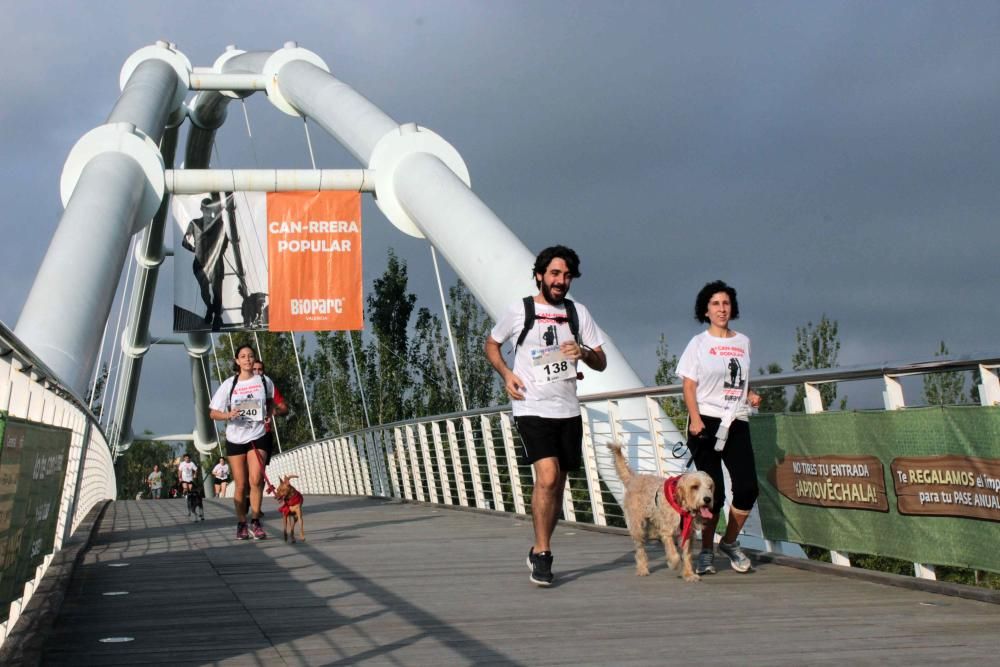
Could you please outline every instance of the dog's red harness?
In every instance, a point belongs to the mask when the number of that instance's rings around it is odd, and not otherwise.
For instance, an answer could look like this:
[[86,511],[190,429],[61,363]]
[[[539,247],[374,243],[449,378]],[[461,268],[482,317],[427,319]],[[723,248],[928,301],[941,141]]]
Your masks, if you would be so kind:
[[665,480],[664,485],[664,495],[670,505],[681,516],[681,549],[685,546],[690,537],[693,525],[694,514],[682,508],[676,499],[676,490],[681,476],[675,476]]
[[282,500],[278,507],[279,511],[283,516],[287,516],[291,510],[291,507],[303,504],[303,497],[300,491],[293,489],[293,493],[287,498]]

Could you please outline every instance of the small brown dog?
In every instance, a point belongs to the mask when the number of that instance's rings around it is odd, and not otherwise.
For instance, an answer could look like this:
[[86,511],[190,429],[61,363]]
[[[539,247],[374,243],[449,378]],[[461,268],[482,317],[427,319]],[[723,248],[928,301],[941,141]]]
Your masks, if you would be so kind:
[[294,530],[297,521],[299,525],[301,541],[305,541],[304,530],[304,523],[302,509],[303,497],[301,493],[291,485],[290,480],[299,476],[293,474],[282,477],[280,482],[274,494],[279,503],[279,510],[283,516],[283,536],[285,541],[295,542]]
[[[649,572],[645,543],[647,537],[658,537],[664,545],[669,566],[675,570],[683,562],[682,577],[689,582],[699,581],[700,577],[693,571],[690,550],[693,529],[702,527],[703,520],[711,519],[714,490],[714,484],[710,476],[703,472],[686,473],[669,479],[647,474],[638,474],[630,469],[618,444],[611,444],[616,469],[625,489],[623,508],[628,529],[635,545],[636,568],[638,576],[647,576]],[[680,554],[675,543],[676,536],[680,536]]]

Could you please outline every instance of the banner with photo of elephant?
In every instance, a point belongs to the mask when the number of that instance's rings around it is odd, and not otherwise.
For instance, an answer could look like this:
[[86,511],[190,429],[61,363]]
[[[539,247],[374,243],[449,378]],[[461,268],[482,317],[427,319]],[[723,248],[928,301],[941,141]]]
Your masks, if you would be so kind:
[[222,192],[173,197],[172,204],[175,237],[174,264],[174,328],[176,332],[258,330],[283,331],[356,330],[363,327],[362,240],[360,192],[307,192],[273,193]]
[[1000,534],[1000,407],[954,406],[886,411],[754,416],[750,422],[760,493],[758,504],[764,534],[767,539],[813,545],[842,552],[881,555],[919,563],[953,566],[1000,572],[1000,551],[993,536]]

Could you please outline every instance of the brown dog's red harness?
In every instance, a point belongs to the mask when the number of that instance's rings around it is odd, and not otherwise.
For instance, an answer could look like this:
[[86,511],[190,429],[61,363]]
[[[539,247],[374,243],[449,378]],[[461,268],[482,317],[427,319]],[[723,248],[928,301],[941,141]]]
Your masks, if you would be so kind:
[[290,497],[282,499],[282,501],[278,508],[280,513],[284,516],[287,516],[291,510],[291,507],[303,504],[303,495],[297,490],[293,489]]
[[690,537],[693,525],[694,514],[682,508],[676,499],[676,490],[681,476],[675,476],[665,480],[664,485],[664,495],[670,505],[681,517],[681,549],[685,546]]

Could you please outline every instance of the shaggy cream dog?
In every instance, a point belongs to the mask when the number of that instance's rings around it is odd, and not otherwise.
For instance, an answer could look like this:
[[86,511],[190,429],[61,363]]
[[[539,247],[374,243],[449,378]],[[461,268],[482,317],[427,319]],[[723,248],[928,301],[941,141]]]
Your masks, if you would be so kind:
[[[686,473],[669,480],[653,475],[636,473],[630,469],[621,450],[621,445],[607,445],[613,452],[617,473],[625,488],[623,508],[628,529],[635,545],[636,568],[638,576],[647,576],[649,573],[645,542],[648,537],[659,538],[664,545],[669,566],[675,570],[683,563],[682,575],[685,581],[692,582],[701,580],[692,567],[690,548],[694,530],[700,529],[703,521],[712,518],[714,484],[710,476],[703,472]],[[679,554],[675,541],[676,536],[681,536]]]

